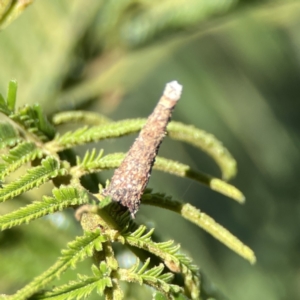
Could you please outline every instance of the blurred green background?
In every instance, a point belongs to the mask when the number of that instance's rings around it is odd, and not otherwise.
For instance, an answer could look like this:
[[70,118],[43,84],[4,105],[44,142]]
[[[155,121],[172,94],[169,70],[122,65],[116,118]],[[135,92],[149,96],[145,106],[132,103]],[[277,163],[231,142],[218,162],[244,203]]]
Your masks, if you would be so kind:
[[[0,90],[3,95],[10,78],[19,82],[18,104],[39,102],[50,115],[58,111],[77,108],[97,111],[117,120],[125,118],[146,117],[150,114],[161,94],[166,82],[176,79],[184,86],[183,95],[173,115],[173,120],[195,125],[217,136],[238,160],[239,173],[232,183],[244,192],[247,202],[242,206],[198,184],[154,171],[149,186],[160,192],[164,192],[194,205],[211,216],[253,249],[257,256],[257,264],[252,266],[198,228],[170,212],[146,206],[141,208],[136,220],[150,220],[165,239],[172,238],[179,242],[218,289],[230,299],[237,300],[263,299],[267,300],[300,299],[300,251],[299,217],[300,211],[299,192],[300,162],[299,158],[300,62],[300,1],[274,1],[126,0],[120,1],[78,0],[40,0],[33,3],[16,21],[0,32]],[[71,212],[59,213],[30,224],[0,233],[0,293],[12,293],[53,264],[61,249],[81,231]],[[219,176],[220,172],[210,158],[191,147],[165,139],[159,155],[187,163],[202,171]],[[0,207],[3,215],[33,198],[40,199],[42,193],[50,193],[51,186],[46,186]],[[108,141],[96,146],[107,152],[126,151],[135,137],[131,136],[118,140]],[[138,296],[128,293],[127,299],[143,299]],[[73,278],[70,271],[65,278]]]

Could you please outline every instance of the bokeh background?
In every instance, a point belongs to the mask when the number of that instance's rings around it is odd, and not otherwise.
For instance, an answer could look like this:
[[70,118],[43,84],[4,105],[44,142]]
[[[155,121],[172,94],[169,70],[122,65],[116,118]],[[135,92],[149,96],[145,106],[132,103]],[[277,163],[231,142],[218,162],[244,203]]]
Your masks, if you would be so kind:
[[[246,204],[242,206],[196,183],[154,171],[149,186],[160,192],[164,192],[198,207],[227,228],[256,252],[257,264],[252,266],[198,228],[170,212],[145,206],[138,212],[138,220],[152,222],[163,237],[177,240],[205,273],[212,287],[222,291],[226,299],[241,300],[260,299],[269,300],[300,299],[300,220],[299,181],[300,175],[299,144],[300,116],[300,1],[262,1],[230,0],[210,1],[188,0],[105,0],[41,0],[35,2],[15,21],[0,32],[0,93],[5,94],[8,81],[13,78],[19,82],[18,104],[39,102],[50,115],[58,111],[80,108],[100,112],[115,120],[148,116],[157,102],[166,82],[176,79],[185,86],[183,95],[173,115],[174,120],[194,125],[217,136],[237,159],[239,171],[232,183],[246,194]],[[61,249],[81,231],[70,212],[66,212],[0,233],[0,293],[12,293],[54,263]],[[210,158],[191,147],[165,139],[159,155],[187,163],[200,170],[220,177],[220,172]],[[22,205],[34,197],[38,200],[42,193],[50,193],[50,185],[1,206],[1,215]],[[104,148],[106,153],[113,151],[126,151],[135,137],[131,136],[117,140],[104,142],[96,147]],[[141,299],[136,286],[136,293],[127,293],[127,299]],[[111,172],[100,176],[109,178]],[[64,278],[73,278],[68,272]],[[89,263],[82,265],[83,271]]]

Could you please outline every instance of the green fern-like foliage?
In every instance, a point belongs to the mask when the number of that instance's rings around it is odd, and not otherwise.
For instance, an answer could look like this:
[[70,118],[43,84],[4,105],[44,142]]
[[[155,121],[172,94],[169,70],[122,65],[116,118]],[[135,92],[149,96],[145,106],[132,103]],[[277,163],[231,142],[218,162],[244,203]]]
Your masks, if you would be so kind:
[[[83,235],[70,242],[53,265],[14,294],[1,296],[12,300],[33,299],[85,299],[93,292],[104,295],[106,299],[124,299],[123,284],[135,283],[151,286],[161,299],[202,299],[201,292],[200,270],[173,240],[159,242],[155,240],[153,228],[149,229],[143,224],[137,224],[131,217],[129,212],[108,197],[103,197],[101,185],[98,193],[93,193],[86,188],[80,179],[90,174],[118,168],[125,156],[124,153],[106,153],[102,149],[99,153],[94,149],[87,151],[83,157],[77,157],[75,165],[72,161],[74,154],[70,149],[75,146],[122,136],[138,132],[145,123],[144,119],[127,120],[115,122],[95,113],[85,112],[63,112],[55,115],[51,124],[38,105],[24,107],[19,109],[15,108],[17,87],[16,81],[11,81],[9,85],[6,99],[0,94],[0,112],[1,116],[0,129],[0,178],[3,183],[0,189],[0,202],[8,201],[46,183],[53,182],[52,195],[46,195],[16,210],[0,216],[0,229],[4,230],[30,222],[66,208],[73,208],[77,219],[83,230]],[[167,128],[167,133],[170,138],[188,143],[202,150],[212,157],[220,168],[224,179],[215,178],[193,169],[188,165],[165,158],[157,157],[154,165],[155,169],[181,177],[185,177],[198,182],[241,203],[244,201],[244,196],[237,188],[224,181],[234,176],[236,172],[236,162],[229,152],[214,136],[194,127],[172,121]],[[255,262],[254,252],[210,217],[188,203],[177,201],[168,196],[147,189],[141,199],[143,205],[153,205],[176,212],[184,218],[205,230],[221,242],[251,263]],[[77,264],[90,257],[95,258],[91,268],[93,275],[77,275],[78,279],[54,288],[52,282],[63,275],[66,270],[76,268]],[[128,269],[119,267],[113,243],[120,243],[132,250],[137,257],[136,263]],[[57,128],[61,123],[85,123],[82,128],[62,134],[58,133]],[[174,280],[175,273],[182,277],[182,281]],[[23,175],[14,176],[17,171],[22,171]]]

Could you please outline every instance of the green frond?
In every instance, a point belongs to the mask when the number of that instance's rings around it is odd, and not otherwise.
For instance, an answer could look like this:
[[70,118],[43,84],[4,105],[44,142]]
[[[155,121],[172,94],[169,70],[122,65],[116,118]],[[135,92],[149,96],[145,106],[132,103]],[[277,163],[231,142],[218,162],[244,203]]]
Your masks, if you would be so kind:
[[185,284],[186,289],[188,290],[192,297],[192,299],[198,299],[199,293],[199,271],[197,266],[193,264],[190,258],[185,255],[178,252],[180,246],[174,245],[174,241],[169,241],[161,243],[156,243],[152,241],[151,236],[154,230],[151,230],[147,233],[145,233],[146,227],[142,225],[135,231],[131,233],[129,232],[123,234],[122,236],[129,245],[143,249],[157,256],[162,259],[166,266],[173,272],[180,273],[184,276]]
[[[164,268],[164,265],[163,264],[159,264],[161,265],[152,268],[143,272],[138,272],[139,275],[144,275],[146,277],[159,277],[159,275],[163,272]],[[171,277],[171,281],[173,278],[174,277]]]
[[45,142],[51,140],[54,136],[56,132],[55,128],[51,125],[46,116],[43,112],[39,104],[36,104],[32,106],[27,105],[20,109],[9,117],[12,119],[23,127],[29,132],[33,134],[38,137],[41,141]]
[[78,189],[71,186],[62,186],[58,188],[54,188],[52,191],[53,195],[57,201],[62,201],[60,202],[67,201],[80,201],[76,204],[80,205],[88,202],[88,196],[86,191],[84,190],[78,190]]
[[184,254],[177,253],[177,257],[181,262],[182,269],[181,271],[184,276],[184,283],[185,289],[188,293],[190,298],[194,300],[195,300],[199,299],[200,293],[200,276],[199,271],[197,266],[193,264],[191,259]]
[[15,145],[21,141],[22,140],[15,129],[12,125],[6,122],[2,122],[1,120],[0,125],[0,148],[11,147]]
[[[130,231],[134,230],[137,228],[136,224],[132,218],[130,213],[128,210],[124,211],[124,208],[117,202],[111,200],[110,197],[106,197],[106,199],[102,200],[98,205],[100,208],[103,207],[102,203],[103,201],[110,201],[110,203],[108,202],[108,205],[104,203],[104,209],[110,218],[112,218],[114,222],[121,234]],[[100,216],[105,218],[105,213],[103,217],[99,211],[98,212]],[[109,225],[111,222],[109,219],[108,221]]]
[[137,262],[133,267],[128,270],[126,269],[118,269],[118,273],[120,280],[130,282],[136,282],[141,285],[146,284],[165,294],[171,299],[171,296],[180,292],[182,288],[176,285],[168,284],[173,280],[174,276],[172,273],[162,273],[164,270],[164,265],[162,264],[159,265],[150,269],[147,269],[151,259],[147,259],[143,266],[138,271],[138,267],[140,263],[138,259]]
[[[149,285],[169,299],[184,292],[190,300],[200,299],[200,275],[199,270],[189,257],[180,251],[180,246],[172,240],[158,243],[152,240],[154,229],[149,230],[143,225],[139,226],[132,220],[130,213],[109,197],[104,198],[101,194],[95,195],[90,194],[85,190],[67,186],[53,189],[53,197],[44,196],[42,201],[33,203],[0,217],[0,229],[4,230],[19,225],[27,223],[70,206],[88,204],[90,198],[99,199],[99,203],[88,207],[89,213],[83,214],[81,224],[84,229],[84,235],[69,243],[67,247],[53,266],[9,298],[13,300],[23,300],[31,298],[61,300],[87,298],[95,289],[101,297],[104,293],[107,299],[121,299],[123,294],[118,280]],[[39,105],[27,106],[15,111],[17,85],[16,81],[10,81],[6,101],[0,94],[0,111],[10,122],[0,122],[0,148],[10,146],[0,157],[0,180],[4,178],[24,164],[32,161],[37,158],[42,159],[45,153],[55,153],[75,146],[110,138],[115,138],[135,133],[141,130],[146,123],[146,119],[136,119],[113,122],[107,118],[91,112],[65,112],[56,114],[53,118],[54,125],[73,122],[77,123],[81,122],[90,125],[56,136],[56,130],[43,113]],[[59,176],[68,175],[75,179],[71,182],[79,185],[79,179],[83,174],[119,167],[126,154],[122,153],[115,153],[103,156],[103,149],[99,153],[94,149],[86,152],[83,158],[77,157],[75,166],[71,168],[66,161],[61,161],[50,155],[43,159],[38,167],[30,167],[24,175],[0,188],[0,203],[13,198]],[[161,207],[174,211],[203,229],[251,263],[256,259],[253,251],[210,217],[191,205],[175,201],[165,195],[146,192],[142,198],[142,203]],[[171,121],[167,128],[167,133],[170,138],[193,145],[211,156],[220,168],[224,179],[228,180],[236,174],[236,162],[227,149],[213,135],[194,127]],[[161,157],[156,157],[154,169],[195,180],[206,185],[210,188],[242,203],[244,199],[243,194],[233,186],[221,180],[191,169],[188,165]],[[151,268],[149,266],[150,258],[140,267],[139,260],[130,270],[120,269],[111,242],[120,242],[130,247],[144,250],[158,257],[163,263]],[[68,268],[75,268],[78,262],[94,255],[101,262],[99,266],[92,265],[93,276],[89,277],[82,275],[76,280],[47,292],[42,292],[53,280],[59,278]],[[169,283],[174,279],[174,273],[180,273],[184,280],[184,288]],[[88,230],[101,227],[102,233],[98,228],[95,232]],[[28,136],[32,142],[20,138]],[[165,272],[165,266],[172,272]],[[39,146],[43,141],[43,147]]]
[[241,191],[235,187],[220,179],[212,177],[208,175],[198,171],[193,170],[189,165],[183,164],[179,162],[164,158],[160,157],[156,157],[155,163],[154,165],[154,169],[166,172],[181,177],[186,177],[197,181],[209,187],[213,190],[231,198],[235,200],[240,203],[244,203],[245,198]]
[[91,169],[90,166],[92,166],[95,164],[102,158],[103,154],[103,149],[100,150],[97,156],[96,154],[96,149],[94,149],[90,151],[88,149],[83,158],[84,159],[80,159],[77,155],[76,161],[76,165],[86,170],[90,170]]
[[78,281],[73,281],[66,285],[61,286],[54,289],[53,291],[44,293],[44,294],[36,296],[34,299],[65,300],[78,299],[76,300],[82,299],[86,299],[91,293],[94,290],[100,285],[99,282],[101,283],[101,287],[103,290],[99,289],[102,293],[107,284],[109,278],[99,279],[94,277],[90,277],[86,278],[82,276]]
[[229,152],[223,145],[215,136],[206,132],[195,127],[190,125],[186,125],[178,122],[170,122],[167,127],[168,136],[173,139],[185,142],[190,144],[200,149],[205,152],[214,159],[222,171],[222,175],[225,180],[228,180],[236,175],[237,169],[237,164],[235,160]]
[[[121,230],[127,231],[133,228],[137,228],[135,224],[131,217],[130,212],[124,210],[124,209],[118,202],[112,201],[111,197],[107,196],[107,197],[100,196],[99,199],[93,195],[89,193],[88,195],[90,199],[95,204],[89,206],[87,210],[92,213],[88,216],[82,215],[81,221],[81,225],[83,229],[88,231],[92,230],[100,224],[103,228],[112,229],[111,234],[112,235],[108,235],[110,240],[114,240],[117,232]],[[124,240],[121,242],[124,243]]]
[[[235,200],[240,203],[244,203],[245,199],[244,195],[237,188],[222,180],[217,178],[212,177],[201,172],[193,170],[190,166],[168,159],[157,156],[154,164],[153,169],[158,170],[181,177],[189,178],[201,183],[207,186],[213,190],[231,198]],[[109,154],[103,157],[102,156],[103,152],[100,152],[98,156],[95,159],[95,154],[93,151],[90,155],[88,151],[82,162],[78,160],[79,163],[84,164],[85,169],[90,172],[96,172],[102,170],[109,169],[118,168],[124,159],[126,155],[125,153],[117,153]]]
[[41,290],[49,283],[55,279],[60,277],[63,272],[69,268],[74,268],[77,263],[81,261],[87,257],[91,257],[95,251],[102,251],[102,243],[106,241],[105,237],[101,235],[100,231],[97,230],[93,232],[85,232],[84,236],[77,237],[75,241],[69,243],[67,249],[62,251],[62,255],[55,264],[42,274],[36,278],[23,288],[19,290],[16,294],[12,295],[10,299],[13,300],[23,300],[27,299],[34,294]]
[[138,132],[142,127],[146,121],[139,119],[134,120],[125,120],[97,126],[80,128],[75,131],[71,131],[66,133],[62,135],[57,135],[55,139],[51,142],[49,142],[48,147],[57,150],[61,150],[72,147],[76,145],[80,145],[92,142],[94,142],[109,138],[114,138],[119,137],[133,133]]
[[32,161],[37,158],[42,158],[43,154],[41,149],[36,148],[36,144],[29,142],[23,142],[18,145],[10,150],[8,154],[2,154],[1,159],[5,162],[4,164],[0,164],[0,179],[2,179],[26,163]]
[[189,204],[185,204],[181,202],[173,200],[171,197],[168,197],[162,194],[155,194],[147,193],[142,196],[142,203],[144,204],[153,205],[171,210],[178,213],[183,217],[200,227],[206,231],[236,253],[247,260],[252,264],[256,261],[255,255],[251,249],[245,245],[237,238],[233,235],[226,229],[210,217],[193,206]]
[[56,125],[60,125],[66,123],[83,123],[87,125],[100,125],[102,124],[111,122],[111,120],[103,115],[100,114],[87,111],[64,111],[66,112],[61,112],[54,115],[52,119],[53,124]]
[[65,208],[74,205],[79,205],[83,204],[88,203],[88,196],[82,191],[80,192],[76,189],[72,187],[67,187],[63,186],[58,189],[54,189],[53,192],[54,197],[50,197],[44,196],[43,201],[35,202],[8,214],[0,216],[0,229],[3,230],[19,225],[26,223],[27,224],[31,221],[42,217],[48,214],[63,210]]
[[86,232],[84,236],[76,238],[76,240],[68,244],[68,250],[62,250],[62,255],[61,260],[68,262],[70,267],[75,268],[78,261],[82,261],[86,257],[91,257],[95,251],[101,251],[103,247],[101,243],[106,242],[106,238],[101,235],[100,231],[97,230],[93,232]]
[[[237,168],[236,166],[236,162],[232,156],[219,140],[216,139],[213,135],[208,133],[193,126],[171,121],[167,128],[167,133],[170,138],[188,143],[200,149],[205,152],[213,158],[221,169],[223,178],[227,180],[235,176]],[[138,132],[142,129],[146,121],[145,119],[130,119],[92,127],[84,127],[72,132],[68,132],[61,136],[57,136],[54,141],[50,142],[48,146],[52,149],[60,150],[72,147],[73,146],[94,142],[109,138],[114,138]]]
[[93,290],[97,290],[98,295],[102,296],[106,287],[112,287],[112,283],[111,278],[101,272],[97,267],[93,265],[94,269],[98,269],[97,270],[95,277],[90,277],[83,275],[78,274],[78,281],[72,281],[65,285],[58,287],[54,288],[52,292],[47,292],[41,295],[39,295],[34,299],[45,299],[58,300],[85,299],[90,295]]
[[41,140],[45,141],[53,138],[55,134],[55,130],[53,126],[48,121],[46,116],[42,113],[41,108],[39,104],[37,104],[32,107],[28,105],[22,108],[17,111],[15,111],[16,98],[17,94],[17,83],[15,80],[10,80],[8,87],[7,98],[6,102],[1,94],[0,99],[0,111],[6,115],[10,118],[18,123],[30,132],[38,136]]
[[[124,159],[126,155],[126,153],[114,153],[106,155],[102,157],[103,153],[103,152],[100,152],[99,154],[96,159],[88,161],[89,162],[85,164],[86,171],[87,170],[90,172],[95,172],[107,169],[111,169],[118,168]],[[100,154],[100,153],[101,153],[101,157]]]
[[151,237],[154,231],[153,227],[149,232],[144,235],[143,235],[147,229],[147,227],[143,225],[140,225],[134,232],[130,233],[129,234],[130,237],[139,240],[147,241],[151,241]]
[[101,261],[99,267],[99,272],[97,272],[98,275],[97,276],[101,278],[104,276],[110,276],[111,272],[111,270],[105,261]]
[[26,174],[25,174],[17,180],[10,183],[4,186],[0,191],[0,202],[3,202],[14,197],[39,186],[53,178],[57,177],[59,175],[63,175],[67,172],[60,164],[55,158],[50,156],[42,160],[41,165],[27,170]]
[[47,114],[44,114],[40,105],[38,104],[34,104],[33,107],[33,109],[38,119],[38,130],[47,136],[47,140],[52,139],[54,138],[56,131],[56,130],[52,124],[49,121],[46,115]]

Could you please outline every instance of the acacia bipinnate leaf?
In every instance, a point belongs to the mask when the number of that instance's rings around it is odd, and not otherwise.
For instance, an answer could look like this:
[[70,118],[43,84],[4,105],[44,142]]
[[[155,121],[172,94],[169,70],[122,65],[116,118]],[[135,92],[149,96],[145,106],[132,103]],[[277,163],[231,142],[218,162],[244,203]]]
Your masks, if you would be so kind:
[[184,254],[178,252],[180,245],[174,245],[174,241],[170,241],[158,243],[152,241],[151,236],[154,231],[153,229],[146,233],[146,227],[142,225],[138,229],[133,232],[122,233],[122,237],[129,245],[143,249],[161,258],[167,267],[173,272],[179,273],[183,274],[185,281],[185,286],[186,288],[192,296],[192,299],[198,299],[199,295],[199,270],[197,266],[193,264],[191,259]]
[[109,138],[113,138],[122,136],[137,132],[142,128],[140,118],[135,120],[125,120],[97,126],[87,127],[80,128],[73,132],[68,132],[62,135],[57,135],[53,142],[49,142],[48,147],[57,150],[61,150],[72,147],[76,145],[80,145],[92,142],[94,142]]
[[48,138],[48,139],[52,139],[55,135],[56,131],[54,127],[49,121],[47,117],[44,112],[43,112],[41,107],[39,104],[35,104],[34,106],[33,104],[33,109],[37,117],[38,121],[38,129],[45,134]]
[[[91,159],[87,161],[86,159],[87,153],[84,157],[82,161],[78,160],[84,167],[88,172],[96,172],[107,169],[111,169],[118,168],[124,159],[126,155],[126,153],[114,153],[106,155],[102,157],[103,153],[101,151],[97,157],[92,157],[95,159]],[[86,161],[85,165],[82,163]]]
[[30,161],[32,161],[37,158],[41,158],[43,154],[42,150],[38,148],[37,148],[35,144],[31,142],[22,142],[8,152],[8,154],[3,154],[1,157],[4,162],[3,164],[0,164],[0,179],[2,179],[26,163]]
[[96,163],[102,158],[103,154],[103,149],[101,149],[97,156],[97,152],[95,148],[90,151],[91,150],[87,150],[82,160],[78,155],[76,158],[76,165],[89,171],[90,171],[90,166],[94,166],[92,165]]
[[88,197],[86,193],[80,192],[76,189],[72,187],[67,187],[63,186],[58,189],[54,189],[53,192],[54,197],[50,197],[44,196],[43,201],[35,202],[8,214],[0,216],[0,225],[1,231],[24,223],[29,223],[29,222],[42,217],[48,214],[63,210],[65,208],[74,205],[80,205],[84,204],[88,202]]
[[[188,143],[202,150],[212,157],[221,169],[223,178],[227,180],[235,176],[237,169],[235,160],[229,152],[217,138],[210,134],[193,126],[186,125],[178,122],[171,121],[167,127],[167,133],[170,138]],[[74,146],[98,141],[109,138],[114,138],[138,132],[142,129],[146,122],[146,119],[131,119],[122,121],[114,122],[97,126],[79,128],[79,129],[73,132],[68,132],[61,136],[58,135],[52,143],[48,143],[51,149],[62,150]]]
[[241,242],[238,238],[233,235],[226,229],[210,217],[193,206],[187,203],[183,203],[178,201],[173,200],[171,197],[166,196],[163,194],[145,193],[142,198],[142,204],[152,205],[168,209],[180,214],[183,217],[202,228],[229,248],[245,259],[248,260],[252,265],[256,260],[254,252],[248,247]]
[[25,174],[17,180],[10,183],[4,186],[0,191],[0,202],[3,202],[7,200],[15,197],[27,191],[39,186],[53,178],[57,177],[59,175],[63,175],[67,173],[66,169],[62,168],[59,163],[54,157],[49,156],[43,160],[42,159],[41,165],[27,170],[26,174]]
[[60,112],[55,114],[52,119],[52,123],[56,125],[58,125],[66,123],[77,123],[81,122],[87,125],[98,125],[111,122],[111,120],[105,116],[98,113],[91,112],[87,111],[63,111],[65,112]]
[[[78,280],[54,289],[50,292],[39,293],[35,298],[57,300],[78,299],[87,298],[95,288],[99,295],[103,295],[105,288],[109,287],[105,292],[107,298],[120,299],[122,294],[118,280],[149,285],[165,295],[169,299],[184,292],[190,299],[197,300],[200,296],[200,279],[199,270],[185,254],[179,253],[180,245],[175,245],[173,240],[156,244],[152,239],[153,229],[148,231],[144,225],[139,227],[131,220],[129,212],[120,211],[121,207],[108,196],[98,204],[98,214],[92,215],[101,219],[106,236],[102,236],[100,230],[91,232],[87,231],[83,236],[68,244],[68,249],[62,251],[62,255],[54,265],[10,298],[14,300],[25,300],[40,291],[69,268],[74,268],[78,262],[93,255],[95,251],[103,251],[105,258],[98,267],[92,266],[94,277],[80,276]],[[15,122],[19,123],[18,128],[23,127],[22,134],[30,133],[31,141],[44,142],[44,149],[51,153],[67,149],[74,146],[122,136],[140,131],[147,122],[143,119],[127,120],[115,122],[92,113],[76,112],[57,114],[54,119],[56,124],[67,122],[87,122],[96,126],[86,127],[54,137],[55,129],[43,113],[39,105],[26,106],[15,112],[15,107],[17,84],[13,80],[9,86],[7,101],[0,95],[0,111],[8,116]],[[116,153],[102,157],[103,151],[96,155],[96,150],[87,152],[83,159],[77,158],[77,164],[72,168],[67,167],[54,157],[49,156],[41,161],[41,165],[29,169],[25,175],[0,189],[0,202],[13,198],[56,177],[67,173],[77,179],[86,173],[119,167],[125,156],[121,153]],[[155,205],[175,211],[185,218],[203,228],[230,248],[251,262],[255,262],[254,253],[214,220],[189,204],[183,204],[163,195],[147,193],[143,197],[143,203]],[[43,201],[33,203],[16,211],[0,217],[0,226],[1,230],[25,223],[70,206],[88,203],[89,196],[85,191],[70,187],[62,186],[53,190],[53,197],[43,197]],[[226,148],[212,135],[202,130],[176,122],[171,122],[167,129],[168,137],[188,143],[204,151],[214,159],[220,168],[226,181],[236,174],[236,162]],[[156,157],[154,168],[162,171],[196,180],[207,185],[211,188],[241,202],[245,199],[239,190],[223,181],[192,170],[189,166],[167,159]],[[110,241],[116,241],[145,250],[158,257],[165,263],[149,269],[149,258],[139,270],[139,261],[129,270],[119,269]],[[3,162],[0,166],[0,180],[27,162],[32,161],[37,157],[42,158],[44,152],[34,143],[24,141],[1,156]],[[0,123],[0,147],[13,146],[21,141],[15,128],[8,123]],[[171,273],[164,273],[164,264],[174,273],[182,273],[184,280],[184,288],[169,283],[175,275]],[[107,222],[111,218],[113,223]]]
[[153,168],[159,170],[182,177],[186,177],[197,181],[209,187],[213,190],[233,199],[240,203],[244,203],[245,198],[241,191],[232,185],[218,178],[215,178],[211,176],[198,171],[193,170],[189,165],[183,164],[179,162],[164,158],[160,157],[156,157],[156,160]]
[[102,250],[102,243],[106,241],[106,238],[101,234],[99,230],[92,232],[86,232],[82,237],[77,237],[75,241],[70,242],[67,249],[62,251],[62,255],[55,264],[46,271],[36,278],[23,288],[19,290],[16,294],[12,295],[10,299],[13,300],[25,300],[34,294],[41,290],[49,283],[60,276],[64,271],[70,268],[74,268],[77,263],[81,261],[87,257],[91,257],[95,250],[100,251]]
[[150,262],[150,259],[147,259],[143,266],[138,270],[140,262],[141,261],[137,260],[136,264],[128,270],[126,269],[119,269],[118,272],[120,280],[130,282],[136,282],[140,284],[140,285],[145,284],[149,285],[157,290],[162,292],[170,297],[172,295],[182,291],[182,288],[176,285],[170,284],[168,283],[174,279],[174,274],[170,273],[162,273],[164,270],[164,266],[165,265],[161,264],[148,270],[148,266]]
[[38,137],[41,141],[45,142],[50,140],[54,137],[56,130],[48,120],[46,116],[43,112],[39,104],[32,105],[34,106],[26,105],[23,107],[18,109],[14,114],[9,117],[18,123],[27,131],[33,134]]
[[[244,203],[245,199],[244,195],[234,186],[220,179],[212,177],[201,172],[193,170],[190,166],[181,163],[176,161],[157,156],[154,164],[153,169],[162,171],[171,174],[182,177],[190,178],[207,186],[213,190],[233,199],[240,203]],[[100,171],[105,169],[109,169],[118,168],[124,159],[126,155],[125,153],[115,153],[106,155],[102,157],[103,153],[101,150],[98,156],[96,156],[96,152],[93,150],[91,154],[87,153],[83,159],[82,164],[85,169],[89,172],[95,172]]]
[[168,136],[173,139],[185,142],[190,144],[202,150],[212,157],[221,169],[223,178],[224,180],[228,180],[236,175],[237,169],[237,165],[236,161],[229,152],[218,139],[214,136],[206,131],[202,130],[190,125],[186,125],[179,122],[170,122],[167,128]]
[[78,281],[72,281],[65,285],[54,288],[52,292],[47,292],[41,295],[39,295],[34,299],[68,300],[75,299],[79,300],[80,299],[86,299],[91,293],[95,289],[97,289],[97,293],[102,297],[105,287],[111,287],[112,283],[111,278],[107,277],[100,278],[94,277],[89,277],[82,275],[78,275]]

